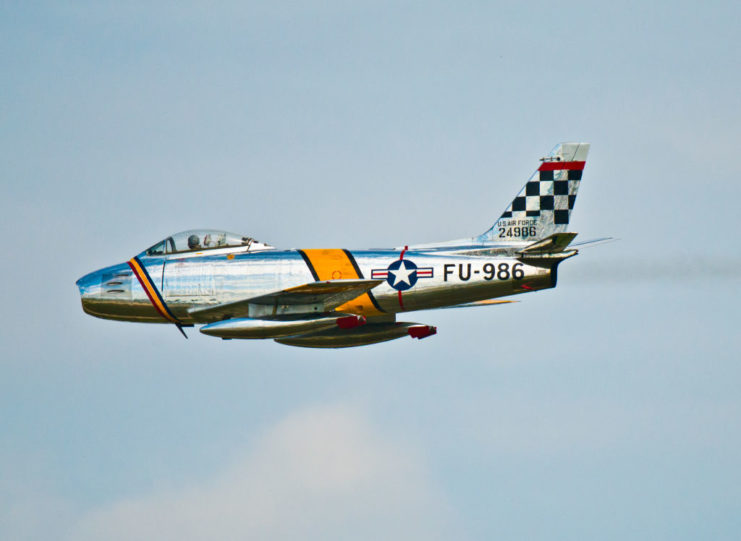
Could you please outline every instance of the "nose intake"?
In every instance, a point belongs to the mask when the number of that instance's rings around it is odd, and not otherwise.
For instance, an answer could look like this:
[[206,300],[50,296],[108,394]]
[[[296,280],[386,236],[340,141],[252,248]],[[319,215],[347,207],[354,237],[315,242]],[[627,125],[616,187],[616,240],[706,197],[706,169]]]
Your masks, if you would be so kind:
[[92,295],[100,293],[100,287],[102,282],[101,278],[102,278],[100,271],[95,271],[82,277],[75,282],[83,299]]
[[127,306],[131,304],[131,273],[126,264],[121,264],[95,271],[84,276],[77,280],[76,284],[80,293],[83,311],[96,317],[118,319],[128,310]]

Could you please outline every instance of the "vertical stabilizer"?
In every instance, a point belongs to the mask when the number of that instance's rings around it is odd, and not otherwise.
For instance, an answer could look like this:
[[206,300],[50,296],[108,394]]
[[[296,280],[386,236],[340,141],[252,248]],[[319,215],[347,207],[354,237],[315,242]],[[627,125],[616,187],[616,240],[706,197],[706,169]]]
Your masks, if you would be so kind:
[[557,145],[547,157],[541,159],[541,164],[519,193],[492,227],[476,239],[481,242],[531,242],[543,239],[553,234],[566,232],[575,202],[590,145],[586,143],[562,143]]

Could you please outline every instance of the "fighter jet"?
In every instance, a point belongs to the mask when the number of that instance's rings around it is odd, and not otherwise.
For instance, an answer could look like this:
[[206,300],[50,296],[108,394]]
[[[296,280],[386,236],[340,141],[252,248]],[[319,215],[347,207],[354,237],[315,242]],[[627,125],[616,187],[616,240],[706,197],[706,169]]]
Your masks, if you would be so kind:
[[173,324],[185,335],[183,328],[199,325],[202,334],[226,339],[272,339],[285,345],[320,348],[337,348],[366,345],[409,336],[420,340],[437,333],[436,326],[396,320],[399,313],[443,308],[479,306],[512,302],[503,298],[555,287],[559,263],[579,253],[577,247],[607,239],[573,244],[576,234],[567,231],[589,149],[588,143],[561,143],[539,162],[537,169],[498,219],[486,232],[475,237],[431,244],[407,245],[392,249],[355,250],[339,249],[279,249],[248,236],[213,230],[192,230],[169,236],[125,262],[88,274],[77,281],[84,312],[96,317],[124,321]]

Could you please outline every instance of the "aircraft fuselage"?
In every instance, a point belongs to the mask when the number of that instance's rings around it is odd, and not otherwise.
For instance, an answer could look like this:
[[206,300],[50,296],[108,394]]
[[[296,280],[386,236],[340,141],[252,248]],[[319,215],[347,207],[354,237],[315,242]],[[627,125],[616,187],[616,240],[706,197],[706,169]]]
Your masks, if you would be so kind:
[[[320,250],[272,250],[252,253],[227,251],[217,254],[178,254],[160,257],[141,257],[139,261],[174,316],[184,324],[201,323],[188,310],[231,302],[297,286],[315,281],[353,279],[381,279],[385,281],[366,294],[347,303],[346,310],[369,317],[457,305],[547,288],[555,286],[555,265],[537,266],[524,263],[515,257],[495,256],[465,256],[445,253],[435,254],[403,250],[374,250],[358,251]],[[84,310],[91,315],[108,319],[144,322],[169,322],[157,309],[130,264],[124,263],[91,273],[79,280]]]

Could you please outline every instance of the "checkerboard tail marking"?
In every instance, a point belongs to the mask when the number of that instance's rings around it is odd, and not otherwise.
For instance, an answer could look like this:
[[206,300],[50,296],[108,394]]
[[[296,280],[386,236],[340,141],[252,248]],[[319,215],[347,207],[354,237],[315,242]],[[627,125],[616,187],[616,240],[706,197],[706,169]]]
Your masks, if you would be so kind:
[[548,157],[542,159],[538,168],[492,227],[477,239],[483,242],[531,242],[545,238],[555,233],[565,232],[568,227],[585,165],[589,147],[589,143],[561,143],[555,147]]

